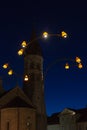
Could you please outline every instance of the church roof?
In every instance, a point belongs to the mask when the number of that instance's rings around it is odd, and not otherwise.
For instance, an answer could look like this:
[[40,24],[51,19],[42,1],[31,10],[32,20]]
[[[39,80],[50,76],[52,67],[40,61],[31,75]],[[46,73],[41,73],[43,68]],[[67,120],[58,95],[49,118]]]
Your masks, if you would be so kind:
[[[34,107],[31,101],[25,94],[22,89],[17,86],[16,87],[10,90],[1,97],[0,98],[0,106],[2,109],[5,105],[5,107],[8,106],[12,106],[13,105],[12,102],[13,101],[15,105],[13,106],[18,105],[19,102],[20,105],[19,106],[23,105],[22,104],[22,102],[24,106],[28,106],[29,108],[29,106],[33,108],[34,108]],[[18,101],[16,100],[18,99]],[[17,101],[17,104],[16,102]],[[21,104],[20,104],[20,103],[21,103]]]
[[29,104],[24,100],[17,96],[17,97],[14,98],[6,104],[1,107],[2,108],[11,108],[20,107],[24,107],[33,108],[32,105]]
[[[75,114],[77,118],[77,123],[82,122],[87,122],[87,108],[77,109],[66,108],[61,112],[52,114],[51,116],[47,117],[47,124],[50,125],[55,124],[59,124],[59,121],[60,115],[65,109],[75,112]],[[66,113],[66,115],[68,114],[70,113]]]
[[37,55],[42,56],[42,49],[39,43],[38,42],[38,37],[36,35],[35,30],[33,30],[31,35],[30,42],[29,44],[28,42],[28,45],[26,49],[25,50],[25,55],[28,55],[26,54],[31,55]]

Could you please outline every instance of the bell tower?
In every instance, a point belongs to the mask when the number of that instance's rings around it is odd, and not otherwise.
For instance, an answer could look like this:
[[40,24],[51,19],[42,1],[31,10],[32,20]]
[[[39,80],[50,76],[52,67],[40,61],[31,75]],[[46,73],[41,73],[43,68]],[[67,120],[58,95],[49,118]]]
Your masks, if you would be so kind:
[[38,42],[35,31],[33,31],[31,36],[31,40],[26,49],[25,48],[24,61],[24,75],[28,74],[29,80],[26,82],[25,80],[24,83],[23,90],[25,93],[31,100],[36,109],[36,128],[37,126],[36,130],[46,130],[47,125],[46,112],[44,97],[44,92],[43,75],[43,61],[42,50],[39,43]]

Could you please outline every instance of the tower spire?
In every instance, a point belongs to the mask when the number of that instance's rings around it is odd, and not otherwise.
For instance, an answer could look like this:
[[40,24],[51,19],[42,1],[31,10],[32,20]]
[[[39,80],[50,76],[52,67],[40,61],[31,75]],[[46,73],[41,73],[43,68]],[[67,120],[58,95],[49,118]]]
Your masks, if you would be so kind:
[[25,54],[28,55],[32,55],[30,54],[34,55],[37,55],[42,56],[43,54],[42,53],[42,49],[38,41],[38,38],[36,34],[35,30],[34,28],[31,35],[30,42],[28,44],[27,49],[26,47]]
[[24,75],[28,74],[29,78],[28,82],[24,82],[24,84],[23,89],[25,93],[31,100],[36,109],[36,128],[37,126],[36,130],[46,130],[46,124],[47,126],[46,117],[46,111],[44,97],[44,92],[43,87],[44,89],[43,82],[43,78],[42,80],[43,74],[43,64],[42,49],[39,44],[36,36],[35,31],[33,31],[31,36],[31,40],[29,45],[27,47],[25,51],[26,51],[24,59]]

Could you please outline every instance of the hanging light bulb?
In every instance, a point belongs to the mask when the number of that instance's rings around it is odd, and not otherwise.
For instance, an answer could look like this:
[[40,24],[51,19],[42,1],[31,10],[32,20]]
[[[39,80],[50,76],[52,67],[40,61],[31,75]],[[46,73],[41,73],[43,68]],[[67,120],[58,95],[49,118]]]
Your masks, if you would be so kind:
[[23,55],[24,50],[22,49],[21,48],[18,52],[18,55]]
[[11,68],[8,72],[8,75],[12,75],[13,74],[13,70]]
[[21,45],[24,49],[27,45],[26,41],[23,41]]
[[43,38],[46,38],[44,39],[48,38],[48,33],[46,32],[43,33]]
[[26,76],[25,74],[24,81],[28,81],[29,79],[27,74]]
[[80,69],[84,68],[83,67],[83,66],[80,62],[78,65],[79,70]]
[[68,63],[65,64],[65,69],[69,69],[70,68]]
[[78,63],[82,62],[80,61],[82,60],[78,57],[76,57],[75,61]]
[[3,65],[3,68],[6,69],[8,68],[8,63],[7,63]]
[[61,33],[61,37],[66,38],[68,37],[66,36],[68,36],[66,32],[62,31]]

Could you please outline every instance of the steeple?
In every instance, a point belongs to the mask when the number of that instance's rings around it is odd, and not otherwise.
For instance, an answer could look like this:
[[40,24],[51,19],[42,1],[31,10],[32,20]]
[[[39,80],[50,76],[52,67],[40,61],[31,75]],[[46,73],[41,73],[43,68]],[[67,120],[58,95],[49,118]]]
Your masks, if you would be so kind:
[[29,44],[26,49],[25,52],[26,55],[37,55],[42,56],[42,49],[38,41],[38,38],[40,37],[37,37],[34,29],[33,29],[30,40]]
[[26,73],[29,77],[29,81],[24,81],[24,84],[23,89],[25,93],[29,98],[32,102],[36,109],[36,128],[37,126],[36,130],[46,130],[47,121],[46,120],[46,111],[44,97],[44,90],[43,77],[42,79],[43,75],[43,65],[42,48],[41,49],[40,44],[38,42],[38,38],[36,36],[35,31],[33,31],[31,37],[30,43],[27,47],[25,51],[24,62],[24,75],[26,75]]

